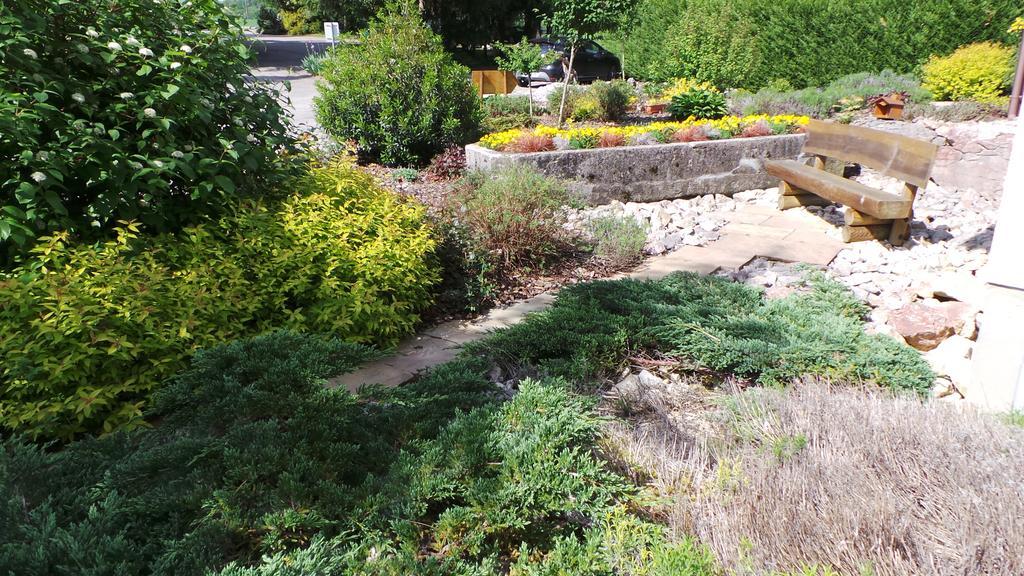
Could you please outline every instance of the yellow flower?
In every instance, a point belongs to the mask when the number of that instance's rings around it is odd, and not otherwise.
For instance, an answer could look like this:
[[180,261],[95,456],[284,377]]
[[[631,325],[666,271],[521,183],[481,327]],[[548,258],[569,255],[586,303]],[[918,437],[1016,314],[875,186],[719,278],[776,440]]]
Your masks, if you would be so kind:
[[[568,127],[564,129],[544,125],[538,126],[531,131],[535,135],[568,140],[598,138],[603,134],[615,134],[623,136],[626,142],[644,134],[659,132],[672,132],[695,126],[705,126],[734,135],[739,134],[745,127],[760,122],[787,127],[790,131],[808,123],[810,119],[806,116],[788,115],[770,116],[762,114],[739,117],[729,116],[714,120],[699,120],[692,117],[681,121],[660,121],[642,125],[603,127]],[[500,151],[520,136],[531,132],[524,129],[514,129],[487,135],[481,139],[480,146]]]

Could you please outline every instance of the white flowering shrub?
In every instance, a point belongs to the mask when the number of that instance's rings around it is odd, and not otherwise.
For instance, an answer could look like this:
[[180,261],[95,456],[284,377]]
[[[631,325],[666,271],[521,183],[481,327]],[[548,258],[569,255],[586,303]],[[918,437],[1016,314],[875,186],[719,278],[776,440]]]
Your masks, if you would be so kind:
[[241,29],[215,0],[5,0],[0,5],[0,262],[26,250],[36,238],[54,230],[67,230],[86,240],[100,236],[119,220],[138,219],[155,231],[172,230],[218,208],[236,196],[263,192],[295,164],[287,136],[288,120],[274,91],[246,80],[250,55]]

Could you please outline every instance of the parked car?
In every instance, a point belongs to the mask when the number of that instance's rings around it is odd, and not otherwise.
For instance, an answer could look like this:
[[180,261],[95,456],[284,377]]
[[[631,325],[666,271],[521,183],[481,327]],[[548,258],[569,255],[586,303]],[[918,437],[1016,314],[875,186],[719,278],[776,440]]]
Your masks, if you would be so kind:
[[[574,65],[574,75],[579,82],[591,82],[595,80],[609,80],[620,77],[622,73],[621,64],[618,58],[595,42],[587,40],[580,43],[577,49]],[[569,56],[569,45],[560,39],[539,38],[530,41],[541,46],[543,56],[550,57],[550,62],[531,74],[517,74],[517,80],[521,86],[526,86],[529,81],[545,83],[562,81],[564,74],[563,61],[568,64]]]

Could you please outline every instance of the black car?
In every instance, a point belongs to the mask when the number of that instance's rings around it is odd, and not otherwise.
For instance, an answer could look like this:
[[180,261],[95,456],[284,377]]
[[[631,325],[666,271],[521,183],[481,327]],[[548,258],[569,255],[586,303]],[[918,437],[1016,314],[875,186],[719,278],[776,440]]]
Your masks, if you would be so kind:
[[[620,77],[622,73],[621,64],[617,57],[593,41],[585,40],[578,45],[574,64],[574,74],[578,82],[591,82],[595,80],[609,80]],[[566,65],[569,60],[569,45],[561,40],[545,38],[530,40],[541,47],[542,53],[550,62],[528,76],[524,74],[517,74],[517,80],[521,86],[526,86],[529,81],[546,83],[562,81],[564,75],[563,60]]]

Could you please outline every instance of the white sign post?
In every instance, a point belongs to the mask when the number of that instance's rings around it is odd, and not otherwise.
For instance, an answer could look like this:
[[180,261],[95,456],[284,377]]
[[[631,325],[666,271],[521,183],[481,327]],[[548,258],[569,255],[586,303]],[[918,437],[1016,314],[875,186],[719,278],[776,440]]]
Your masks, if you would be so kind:
[[339,34],[340,29],[338,22],[324,22],[324,30],[325,38],[332,43],[332,45],[336,44]]

